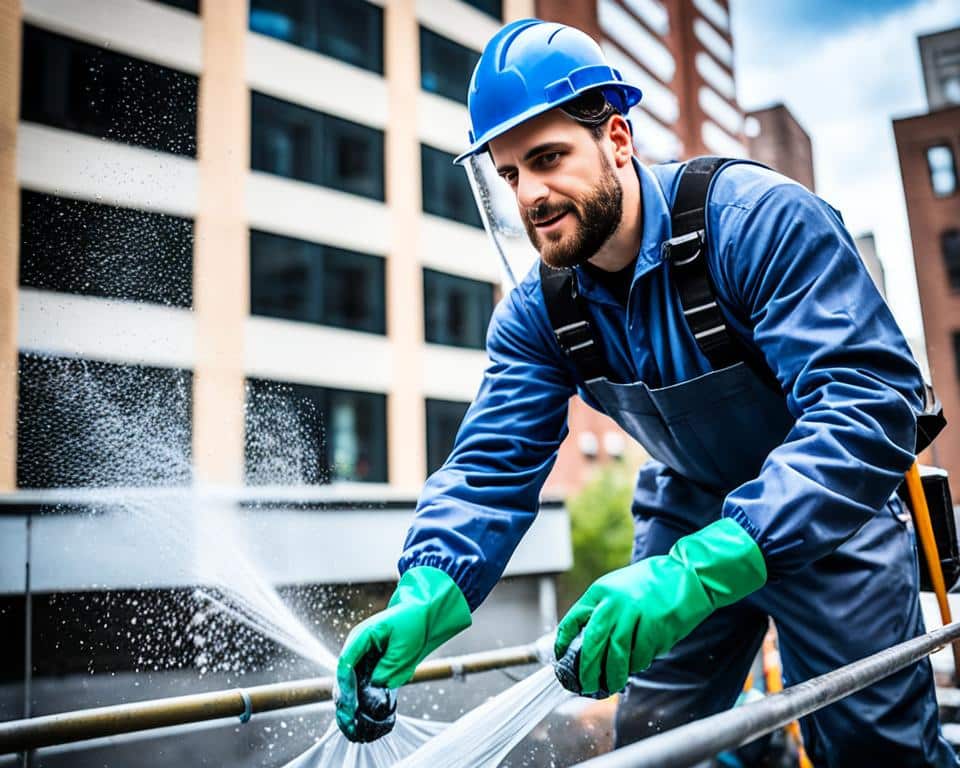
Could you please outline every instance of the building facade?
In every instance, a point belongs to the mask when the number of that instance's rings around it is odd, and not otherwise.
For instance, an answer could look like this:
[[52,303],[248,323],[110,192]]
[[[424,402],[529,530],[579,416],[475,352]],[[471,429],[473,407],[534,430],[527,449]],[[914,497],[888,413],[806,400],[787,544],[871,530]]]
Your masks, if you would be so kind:
[[[960,152],[960,106],[952,106],[918,116],[895,120],[893,124],[907,208],[922,316],[927,357],[933,386],[943,405],[947,418],[960,412],[960,191],[957,174],[957,159]],[[953,477],[952,490],[955,504],[960,502],[960,441],[956,439],[955,426],[948,426],[947,430],[931,449],[931,461],[947,469]]]
[[777,104],[766,108],[749,112],[745,119],[747,142],[751,158],[760,162],[799,182],[811,190],[815,191],[813,148],[809,136],[785,105]]

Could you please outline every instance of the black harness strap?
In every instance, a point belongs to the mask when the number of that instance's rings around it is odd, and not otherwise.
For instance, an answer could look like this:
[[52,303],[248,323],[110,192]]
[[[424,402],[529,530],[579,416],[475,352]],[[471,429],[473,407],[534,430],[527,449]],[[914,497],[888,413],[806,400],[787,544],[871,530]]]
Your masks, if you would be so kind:
[[[705,231],[705,213],[707,192],[713,176],[728,159],[715,157],[701,157],[688,162],[681,173],[677,194],[671,212],[672,238],[662,244],[664,259],[669,262],[686,320],[699,348],[715,370],[727,367],[744,359],[744,353],[728,328],[716,300],[716,292],[708,270]],[[566,353],[585,382],[611,376],[609,367],[594,336],[589,309],[578,292],[576,271],[570,268],[554,269],[541,262],[539,267],[542,287],[548,315],[560,348]]]
[[559,346],[568,355],[580,376],[587,382],[609,376],[610,372],[594,336],[590,314],[585,301],[578,293],[576,272],[570,268],[551,268],[541,261],[539,265],[542,289],[548,314]]
[[671,213],[672,237],[662,245],[664,259],[668,262],[679,296],[684,316],[698,346],[715,371],[744,360],[744,354],[728,327],[716,299],[717,294],[707,265],[706,222],[707,194],[712,178],[728,159],[717,157],[701,157],[689,161],[683,169]]

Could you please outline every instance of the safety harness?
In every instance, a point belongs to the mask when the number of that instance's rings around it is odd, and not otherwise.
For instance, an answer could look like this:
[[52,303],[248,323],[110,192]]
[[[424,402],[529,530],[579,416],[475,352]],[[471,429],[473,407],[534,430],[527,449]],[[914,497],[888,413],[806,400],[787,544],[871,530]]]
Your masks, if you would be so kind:
[[[689,161],[682,170],[678,188],[671,212],[672,237],[661,245],[664,260],[668,262],[687,323],[699,348],[715,371],[746,359],[742,345],[731,332],[717,302],[716,293],[707,263],[706,226],[707,193],[713,176],[727,162],[727,158],[704,156]],[[548,315],[559,345],[585,382],[613,376],[595,337],[588,306],[578,292],[576,271],[572,268],[554,269],[540,262],[541,283]]]

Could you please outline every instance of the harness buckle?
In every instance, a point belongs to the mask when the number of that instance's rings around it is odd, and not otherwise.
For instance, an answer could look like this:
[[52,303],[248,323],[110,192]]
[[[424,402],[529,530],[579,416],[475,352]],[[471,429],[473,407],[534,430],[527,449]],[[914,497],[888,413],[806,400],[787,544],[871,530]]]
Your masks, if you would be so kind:
[[594,340],[589,321],[582,320],[553,330],[559,345],[564,352],[569,355],[569,354],[589,348],[594,344]]
[[663,260],[669,261],[676,266],[683,266],[695,260],[700,254],[705,241],[705,230],[701,229],[689,233],[668,239],[661,244],[661,256]]

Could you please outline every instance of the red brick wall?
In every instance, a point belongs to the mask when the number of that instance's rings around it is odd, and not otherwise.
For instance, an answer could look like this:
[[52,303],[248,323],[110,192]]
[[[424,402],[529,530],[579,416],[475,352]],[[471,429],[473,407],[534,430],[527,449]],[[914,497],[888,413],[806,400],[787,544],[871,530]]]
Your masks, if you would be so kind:
[[931,460],[950,471],[954,504],[960,502],[960,382],[952,342],[952,334],[960,331],[960,292],[951,291],[941,250],[940,237],[944,230],[960,227],[960,190],[946,198],[936,198],[932,191],[926,159],[926,148],[944,143],[951,147],[960,171],[960,106],[925,115],[894,121],[894,128],[908,213],[928,357],[935,390],[942,401],[947,419],[952,422],[933,446]]

